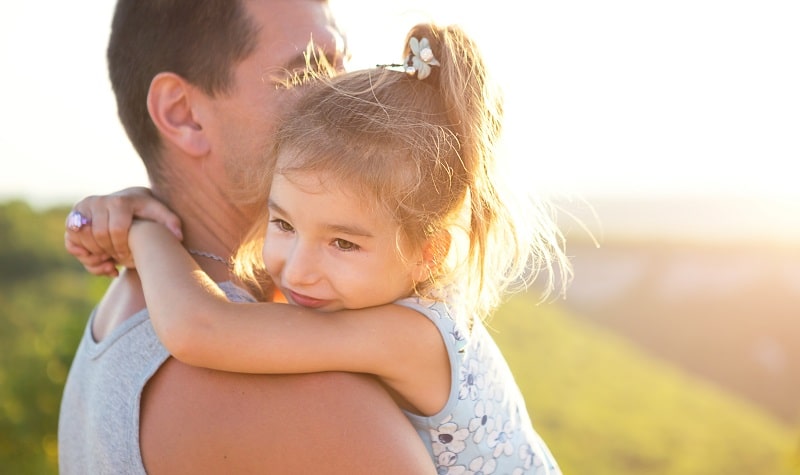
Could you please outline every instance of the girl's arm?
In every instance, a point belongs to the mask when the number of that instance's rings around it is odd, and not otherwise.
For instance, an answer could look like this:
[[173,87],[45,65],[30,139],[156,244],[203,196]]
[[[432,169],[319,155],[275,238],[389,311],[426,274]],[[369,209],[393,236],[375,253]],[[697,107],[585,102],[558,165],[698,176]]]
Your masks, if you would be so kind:
[[136,267],[139,273],[153,326],[161,341],[174,357],[188,364],[219,370],[250,373],[302,373],[328,371],[345,371],[375,374],[420,412],[431,414],[443,407],[449,393],[450,367],[442,337],[433,323],[418,312],[401,306],[389,305],[360,310],[323,313],[297,306],[278,303],[233,303],[228,301],[224,293],[200,268],[178,241],[162,226],[153,222],[137,221],[133,225],[129,239]]

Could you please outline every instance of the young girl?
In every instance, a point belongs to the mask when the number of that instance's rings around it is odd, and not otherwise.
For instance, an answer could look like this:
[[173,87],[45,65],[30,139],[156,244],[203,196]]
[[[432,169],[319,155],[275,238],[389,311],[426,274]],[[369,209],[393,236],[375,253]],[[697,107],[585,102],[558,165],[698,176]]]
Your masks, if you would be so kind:
[[[556,225],[539,208],[516,209],[507,188],[501,186],[493,159],[500,132],[501,102],[491,84],[477,47],[460,28],[417,25],[406,38],[406,63],[349,73],[331,79],[315,78],[302,85],[303,94],[277,131],[271,170],[261,175],[269,191],[264,221],[255,227],[261,236],[239,254],[236,269],[255,279],[263,270],[292,306],[279,303],[231,303],[167,229],[153,222],[136,221],[128,237],[154,327],[167,350],[184,363],[220,370],[256,373],[299,373],[337,370],[373,374],[382,381],[427,443],[439,473],[560,473],[555,460],[534,430],[520,392],[507,365],[482,322],[516,284],[527,284],[541,269],[549,273],[549,286],[556,271],[569,272]],[[252,249],[263,249],[258,260]]]

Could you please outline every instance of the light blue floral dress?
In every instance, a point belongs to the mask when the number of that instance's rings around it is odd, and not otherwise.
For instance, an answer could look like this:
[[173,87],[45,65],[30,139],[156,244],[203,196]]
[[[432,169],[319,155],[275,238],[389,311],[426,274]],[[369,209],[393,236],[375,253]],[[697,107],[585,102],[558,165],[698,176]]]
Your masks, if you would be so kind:
[[441,332],[447,349],[451,368],[451,391],[445,407],[437,414],[427,417],[405,411],[407,416],[427,445],[439,474],[501,474],[505,475],[538,474],[561,474],[558,465],[544,442],[534,430],[521,393],[503,356],[484,326],[477,318],[470,328],[452,315],[451,309],[443,302],[408,297],[395,303],[418,311],[429,318]]

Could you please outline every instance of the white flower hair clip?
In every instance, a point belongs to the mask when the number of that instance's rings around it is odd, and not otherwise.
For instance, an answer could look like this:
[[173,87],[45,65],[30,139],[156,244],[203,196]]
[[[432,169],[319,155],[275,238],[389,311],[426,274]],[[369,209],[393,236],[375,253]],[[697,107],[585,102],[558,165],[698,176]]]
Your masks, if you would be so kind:
[[431,72],[431,66],[440,66],[440,64],[434,56],[428,39],[423,37],[420,41],[415,37],[411,37],[409,41],[409,45],[411,52],[406,62],[405,71],[412,76],[416,73],[418,79],[422,80],[428,77]]

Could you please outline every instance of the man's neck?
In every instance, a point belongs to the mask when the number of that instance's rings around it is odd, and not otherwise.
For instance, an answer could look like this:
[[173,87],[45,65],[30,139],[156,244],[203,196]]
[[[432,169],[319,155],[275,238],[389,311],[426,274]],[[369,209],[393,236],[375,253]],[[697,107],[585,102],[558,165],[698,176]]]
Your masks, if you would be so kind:
[[172,209],[181,219],[184,238],[183,243],[187,250],[191,250],[199,266],[217,282],[231,280],[230,266],[223,261],[230,262],[232,257],[252,223],[252,219],[219,193],[207,193],[196,190],[182,190],[179,194],[173,190],[168,193],[160,193],[154,188],[154,194]]

